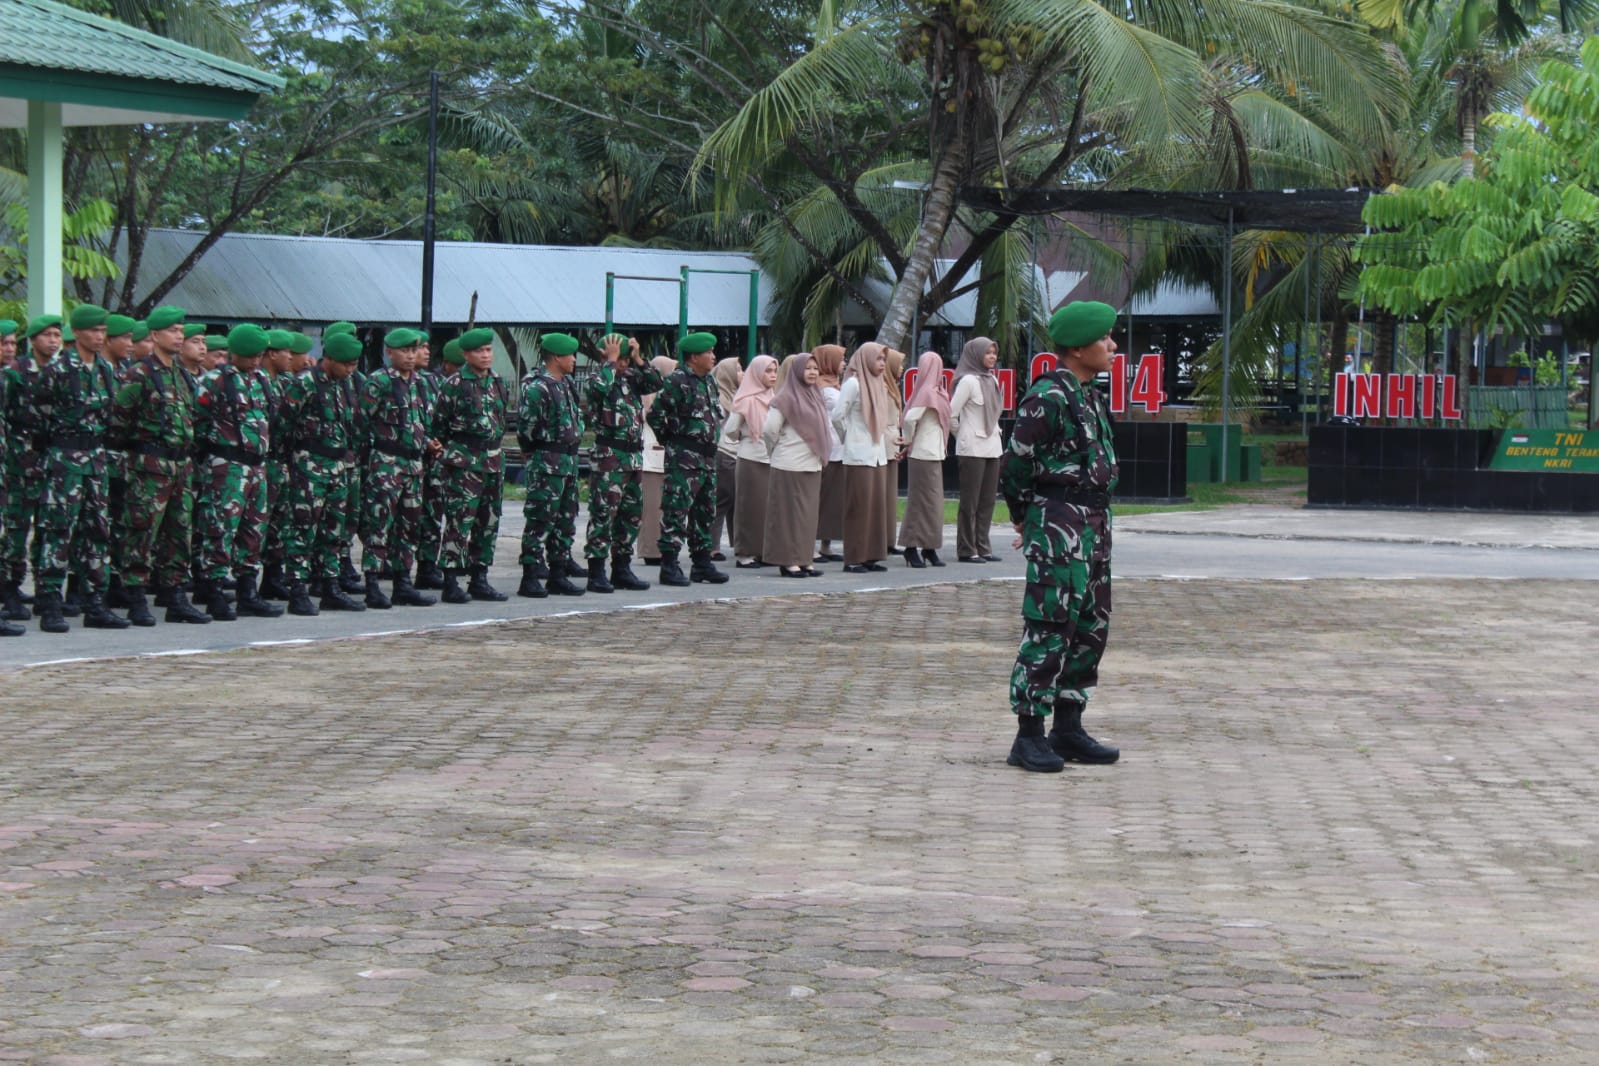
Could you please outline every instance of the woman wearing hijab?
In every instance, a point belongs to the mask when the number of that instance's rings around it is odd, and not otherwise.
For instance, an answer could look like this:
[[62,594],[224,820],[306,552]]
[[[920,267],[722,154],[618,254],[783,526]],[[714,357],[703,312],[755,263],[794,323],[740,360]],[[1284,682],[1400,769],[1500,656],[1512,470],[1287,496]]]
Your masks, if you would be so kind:
[[[833,541],[842,539],[844,522],[844,481],[842,441],[835,436],[828,454],[822,477],[816,536],[821,546],[815,559],[826,562],[843,562],[843,557],[832,552]],[[827,410],[831,433],[831,418],[840,397],[846,350],[839,344],[822,344],[812,351],[818,370],[818,385]]]
[[891,431],[889,401],[883,379],[886,372],[886,350],[882,345],[871,342],[861,345],[850,362],[854,375],[844,382],[838,403],[832,414],[832,426],[842,442],[845,479],[844,554],[846,573],[861,573],[887,570],[882,562],[887,556],[887,524],[883,513],[887,494],[883,484],[890,445],[897,431]]
[[779,368],[777,360],[767,355],[757,355],[744,372],[721,436],[721,447],[731,442],[735,450],[737,486],[733,516],[731,540],[738,568],[753,569],[763,565],[762,541],[764,534],[770,459],[763,435],[767,412],[773,400]]
[[833,441],[833,433],[821,392],[816,357],[804,352],[784,359],[782,380],[763,423],[763,437],[771,457],[762,551],[764,561],[777,566],[782,577],[821,576],[811,565],[823,473]]
[[885,536],[887,552],[897,555],[896,540],[899,494],[899,469],[906,442],[900,433],[904,404],[902,381],[906,358],[904,353],[894,349],[884,349],[886,358],[884,383],[890,406],[890,418],[888,456],[884,478],[885,488]]
[[997,376],[992,372],[998,357],[997,343],[987,337],[975,337],[965,343],[954,374],[954,389],[950,404],[950,419],[955,431],[959,473],[959,505],[957,517],[957,557],[961,562],[975,563],[1000,561],[991,549],[990,535],[1003,447],[999,426],[1001,399]]
[[923,352],[918,362],[915,386],[904,411],[902,437],[909,441],[906,511],[898,539],[903,548],[906,565],[916,568],[945,565],[936,552],[942,547],[944,517],[943,494],[943,467],[947,452],[950,417],[950,398],[941,357],[935,352]]
[[[712,561],[723,561],[727,557],[720,550],[723,530],[733,513],[736,503],[736,478],[737,456],[736,446],[719,439],[717,450],[717,504],[711,532],[713,550]],[[719,400],[723,410],[730,410],[743,376],[739,361],[735,356],[718,362],[711,372],[717,387]]]
[[[640,527],[637,543],[647,565],[659,565],[658,541],[660,532],[661,500],[665,474],[664,467],[665,451],[645,420],[643,427],[643,464],[641,470],[641,481],[643,501]],[[657,356],[651,359],[651,365],[663,378],[676,370],[678,365],[675,359],[665,356]],[[651,393],[642,399],[643,410],[646,415],[654,403],[655,394]]]

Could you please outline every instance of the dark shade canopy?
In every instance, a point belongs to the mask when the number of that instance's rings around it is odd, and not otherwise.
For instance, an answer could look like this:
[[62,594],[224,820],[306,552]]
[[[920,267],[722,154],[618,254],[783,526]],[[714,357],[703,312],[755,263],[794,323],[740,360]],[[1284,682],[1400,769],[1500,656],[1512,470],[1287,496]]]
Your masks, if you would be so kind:
[[967,188],[960,197],[965,206],[1002,215],[1036,215],[1066,212],[1136,217],[1197,224],[1224,226],[1232,222],[1237,228],[1305,232],[1360,232],[1364,227],[1360,212],[1373,191],[1364,189],[1256,190],[1230,191],[1086,190],[1061,189],[1011,192],[987,188]]

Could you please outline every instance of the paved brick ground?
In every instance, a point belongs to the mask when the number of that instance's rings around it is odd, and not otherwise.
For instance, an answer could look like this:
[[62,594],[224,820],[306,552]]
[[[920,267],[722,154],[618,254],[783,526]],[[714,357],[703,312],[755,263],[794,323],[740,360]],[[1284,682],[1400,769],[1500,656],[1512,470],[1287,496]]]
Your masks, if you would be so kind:
[[0,674],[0,1059],[47,1063],[961,1062],[1599,1062],[1599,923],[1592,583],[1123,582],[1096,729],[1128,750],[1122,765],[1031,776],[1003,766],[1012,725],[1002,706],[1019,586],[993,583],[521,622],[456,633]]

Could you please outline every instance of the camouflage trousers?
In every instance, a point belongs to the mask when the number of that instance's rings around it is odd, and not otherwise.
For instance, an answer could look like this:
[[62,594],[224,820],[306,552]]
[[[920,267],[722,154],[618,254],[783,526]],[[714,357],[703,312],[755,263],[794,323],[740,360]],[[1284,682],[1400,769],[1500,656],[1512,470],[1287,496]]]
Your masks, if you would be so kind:
[[488,567],[493,563],[501,515],[504,476],[502,470],[482,471],[458,467],[444,467],[441,472],[439,564],[443,569],[461,571],[478,566]]
[[365,469],[365,461],[346,464],[346,485],[344,497],[346,504],[346,511],[341,528],[340,556],[348,555],[352,551],[353,542],[362,522],[362,503],[364,495]]
[[110,467],[108,478],[109,549],[107,563],[108,577],[112,579],[121,578],[125,568],[123,557],[124,547],[127,539],[126,502],[127,491],[126,457],[118,453],[112,453],[109,458]]
[[35,575],[36,591],[40,593],[60,593],[69,573],[80,575],[86,580],[88,591],[97,594],[104,592],[108,581],[107,564],[110,536],[109,513],[109,484],[103,461],[98,462],[99,470],[85,469],[81,464],[67,464],[53,458],[46,460],[46,475],[38,519],[40,559]]
[[297,452],[289,472],[290,519],[285,534],[286,571],[293,580],[310,583],[337,576],[344,545],[347,541],[346,525],[352,505],[347,496],[353,484],[344,461]]
[[174,586],[187,579],[190,560],[192,519],[194,503],[190,460],[177,461],[145,455],[130,456],[126,504],[127,539],[123,547],[124,579],[128,586]]
[[285,560],[285,531],[291,519],[291,504],[287,463],[281,459],[269,457],[266,466],[266,479],[269,517],[263,539],[262,558],[266,564],[282,565]]
[[422,519],[420,524],[416,555],[418,566],[438,566],[442,517],[443,483],[443,465],[428,458],[424,463],[422,498]]
[[590,559],[631,557],[640,528],[643,506],[641,471],[615,468],[608,470],[595,469],[591,474],[585,555]]
[[[0,577],[20,583],[25,576],[30,561],[36,576],[40,566],[40,543],[35,529],[44,486],[41,455],[32,451],[17,452],[13,450],[3,457],[3,478],[7,488],[4,515],[0,522],[4,534],[0,538]],[[30,532],[36,532],[30,553],[28,541]]]
[[530,467],[527,474],[526,494],[523,505],[525,523],[521,542],[520,565],[543,566],[547,558],[561,560],[570,558],[576,532],[575,525],[578,506],[578,478],[534,470]]
[[409,575],[414,566],[423,517],[423,462],[419,459],[414,460],[373,452],[363,479],[360,532],[363,548],[362,570],[384,576]]
[[711,534],[716,509],[717,473],[713,466],[685,468],[668,452],[661,504],[661,529],[658,547],[662,559],[679,554],[686,540],[691,555],[710,554],[715,547]]
[[1019,715],[1046,716],[1063,704],[1085,705],[1097,684],[1099,664],[1105,650],[1112,607],[1112,593],[1108,533],[1104,545],[1099,543],[1093,528],[1082,531],[1081,553],[1029,562],[1023,603],[1024,633],[1010,680],[1012,709]]
[[213,455],[202,463],[200,470],[209,483],[205,495],[207,504],[202,513],[203,526],[197,532],[203,551],[200,558],[203,577],[219,582],[232,574],[240,575],[256,571],[260,567],[263,542],[263,529],[268,518],[266,475],[264,465],[246,465]]

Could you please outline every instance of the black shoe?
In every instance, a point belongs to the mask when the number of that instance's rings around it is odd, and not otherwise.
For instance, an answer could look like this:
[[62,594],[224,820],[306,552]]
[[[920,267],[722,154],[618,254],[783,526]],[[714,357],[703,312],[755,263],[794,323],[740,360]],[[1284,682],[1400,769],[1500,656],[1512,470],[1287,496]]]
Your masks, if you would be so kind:
[[290,584],[287,609],[290,614],[298,616],[317,616],[320,612],[318,606],[311,600],[308,587],[305,582],[295,581]]
[[20,589],[16,582],[8,582],[4,588],[4,606],[0,610],[0,619],[11,621],[25,621],[32,617],[28,605],[23,602]]
[[472,569],[467,591],[471,599],[493,602],[503,602],[509,599],[507,595],[496,590],[489,582],[487,574],[487,567],[480,565]]
[[126,590],[129,602],[127,618],[132,625],[140,627],[154,627],[157,623],[148,603],[143,588],[138,586],[128,586]]
[[347,552],[341,559],[339,565],[338,585],[342,591],[350,595],[359,595],[364,592],[365,584],[361,572],[357,570],[350,556]]
[[814,561],[819,562],[844,562],[844,556],[836,553],[823,552],[816,555]]
[[588,569],[568,555],[558,562],[559,567],[563,569],[567,577],[585,577],[588,573]]
[[586,587],[587,591],[603,594],[614,593],[615,589],[613,585],[606,577],[606,567],[604,559],[590,559],[587,573],[588,577]]
[[393,604],[389,597],[384,593],[379,576],[375,571],[368,571],[365,576],[365,604],[369,609],[384,610],[391,609]]
[[130,603],[125,586],[120,576],[114,576],[110,578],[108,588],[104,596],[104,605],[109,608],[125,609],[129,607]]
[[19,589],[19,597],[21,602],[25,605],[31,608],[35,601],[35,597],[22,589],[22,580],[20,576],[16,583]]
[[847,564],[842,569],[844,573],[857,574],[863,574],[871,572],[866,564]]
[[816,569],[813,567],[808,566],[803,568],[803,576],[813,578],[823,576],[824,572]]
[[1055,753],[1046,739],[1040,736],[1023,737],[1017,736],[1007,759],[1007,764],[1035,772],[1052,773],[1061,772],[1065,767],[1065,760]]
[[417,589],[430,590],[435,590],[444,588],[445,575],[436,563],[419,563],[416,584]]
[[460,587],[456,573],[445,570],[442,585],[441,599],[444,603],[458,605],[472,603],[472,598],[465,589]]
[[25,635],[26,631],[25,627],[0,618],[0,637],[15,637]]
[[264,570],[259,589],[259,595],[262,599],[281,600],[286,600],[290,598],[290,585],[286,578],[283,564],[268,564]]
[[630,563],[632,559],[628,556],[616,556],[612,558],[610,581],[614,589],[632,591],[642,591],[651,588],[650,583],[639,578],[633,573]]
[[713,562],[721,562],[726,561],[727,557],[722,551],[718,550],[712,552],[710,557]]
[[322,594],[318,605],[320,610],[362,612],[366,610],[365,604],[352,598],[342,585],[340,578],[326,578],[322,585]]
[[194,606],[180,585],[167,590],[167,609],[164,617],[166,622],[171,623],[177,622],[191,624],[209,624],[212,620],[211,616]]
[[759,559],[753,559],[747,562],[743,561],[738,561],[735,565],[737,569],[757,569],[762,568],[764,564]]
[[61,593],[57,592],[41,592],[36,593],[34,609],[40,620],[40,631],[51,633],[69,633],[70,626],[63,614]]
[[786,578],[804,578],[808,576],[806,570],[798,567],[791,569],[787,567],[779,567],[779,576]]
[[908,567],[915,568],[925,568],[926,564],[921,558],[919,550],[913,547],[903,549],[903,557]]
[[992,554],[986,554],[981,557],[985,562],[998,562],[1002,561],[1000,556]]
[[711,558],[710,553],[694,556],[689,576],[692,582],[699,582],[717,584],[729,582],[729,575],[717,568]]
[[868,571],[873,572],[886,572],[888,568],[880,562],[868,562],[865,566]]
[[927,565],[934,567],[943,567],[947,564],[937,555],[936,550],[928,549],[923,551],[922,556]]
[[197,595],[202,596],[204,600],[206,613],[215,621],[232,621],[237,619],[237,614],[228,600],[226,593],[218,581],[205,581],[197,586]]
[[68,580],[65,592],[62,598],[62,613],[64,617],[73,618],[80,616],[83,610],[84,600],[81,581],[77,576],[73,576]]
[[959,556],[957,561],[964,563],[984,563],[988,560],[983,556]]
[[557,564],[554,569],[563,571],[558,573],[552,571],[552,575],[545,581],[545,588],[550,595],[579,596],[584,595],[584,590],[573,583],[561,567]]
[[538,567],[530,564],[524,564],[521,582],[517,591],[518,596],[528,598],[547,598],[548,594],[537,574]]
[[668,556],[662,555],[660,562],[659,581],[663,586],[680,587],[686,587],[691,585],[691,580],[682,572],[676,554]]
[[115,614],[108,609],[102,595],[91,593],[85,598],[83,627],[88,628],[121,630],[128,628],[131,624],[128,620]]
[[236,610],[239,615],[263,618],[278,618],[284,613],[283,608],[269,602],[260,595],[257,586],[257,579],[254,571],[247,571],[236,576],[237,599]]
[[1089,764],[1106,765],[1116,763],[1119,758],[1119,749],[1103,744],[1085,732],[1081,725],[1082,707],[1059,707],[1056,711],[1053,725],[1048,739],[1051,747],[1055,753],[1065,760]]
[[426,607],[435,605],[438,601],[435,597],[427,595],[417,590],[407,573],[402,572],[396,575],[393,582],[392,597],[392,603],[397,606],[405,606]]

